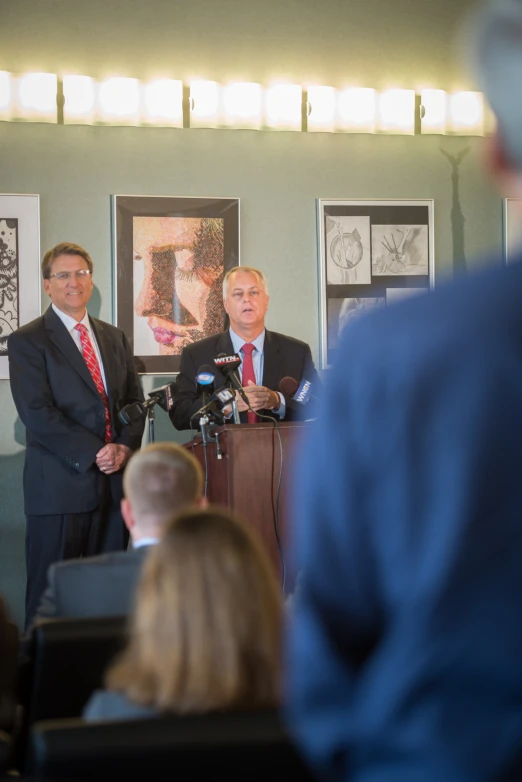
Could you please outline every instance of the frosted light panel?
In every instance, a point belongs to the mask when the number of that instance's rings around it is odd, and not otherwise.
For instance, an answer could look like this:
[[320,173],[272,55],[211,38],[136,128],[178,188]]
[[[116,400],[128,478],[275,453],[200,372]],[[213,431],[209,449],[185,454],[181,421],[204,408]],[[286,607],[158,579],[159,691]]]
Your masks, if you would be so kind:
[[98,97],[98,119],[103,123],[122,125],[134,125],[140,123],[140,85],[137,79],[114,77],[100,83]]
[[11,117],[12,90],[11,77],[8,72],[0,71],[0,120],[9,120]]
[[334,88],[327,86],[307,86],[308,103],[307,106],[308,111],[307,124],[308,131],[331,132],[335,130],[336,110],[336,106],[337,94]]
[[375,129],[376,107],[376,94],[374,89],[368,88],[347,88],[339,93],[337,103],[337,129],[348,132],[360,132],[373,133]]
[[244,83],[238,82],[229,84],[222,88],[222,124],[228,127],[251,129],[259,129],[262,121],[262,89],[260,84],[254,83]]
[[220,91],[220,87],[217,82],[202,80],[195,80],[190,83],[190,90],[191,108],[190,123],[191,127],[202,127],[211,128],[218,127],[220,123],[220,106],[221,100]]
[[482,94],[477,92],[458,92],[449,96],[448,103],[448,130],[452,133],[466,135],[483,135],[484,131],[484,102]]
[[382,132],[389,132],[397,134],[414,134],[415,94],[413,90],[405,90],[393,89],[379,94],[378,101],[378,130]]
[[280,84],[268,88],[265,93],[265,125],[269,128],[280,130],[287,130],[300,131],[302,124],[302,89],[300,85]]
[[447,98],[446,93],[442,90],[430,89],[421,91],[421,105],[424,110],[424,117],[421,113],[421,132],[424,134],[444,134],[446,130],[447,102]]
[[67,124],[90,124],[94,122],[95,118],[96,94],[96,85],[94,80],[90,77],[77,75],[63,76],[64,106],[64,122]]
[[183,127],[183,89],[182,82],[178,80],[163,79],[153,81],[143,85],[143,115],[142,120],[144,124],[177,127]]
[[57,75],[47,73],[32,73],[19,76],[14,82],[14,101],[13,114],[14,118],[22,120],[53,123],[57,123],[57,105],[56,101],[57,91]]

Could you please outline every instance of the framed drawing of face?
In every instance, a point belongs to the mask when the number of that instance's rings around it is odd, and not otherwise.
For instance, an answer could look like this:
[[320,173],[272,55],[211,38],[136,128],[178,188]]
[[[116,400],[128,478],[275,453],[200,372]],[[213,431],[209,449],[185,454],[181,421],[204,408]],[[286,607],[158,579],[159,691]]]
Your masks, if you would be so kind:
[[179,371],[180,355],[184,346],[223,330],[226,316],[222,299],[222,283],[225,272],[239,263],[239,199],[154,196],[117,196],[113,198],[115,275],[115,303],[116,325],[123,329],[131,342],[139,372],[146,374],[164,375]]

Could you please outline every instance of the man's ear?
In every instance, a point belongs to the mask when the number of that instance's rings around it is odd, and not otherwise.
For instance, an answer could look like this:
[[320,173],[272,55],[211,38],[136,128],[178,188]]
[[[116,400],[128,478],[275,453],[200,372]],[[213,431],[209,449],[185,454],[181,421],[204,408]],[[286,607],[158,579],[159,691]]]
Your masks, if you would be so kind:
[[484,140],[484,161],[486,169],[497,188],[503,196],[518,199],[522,199],[522,171],[514,166],[507,155],[501,135],[497,129],[494,135]]
[[208,507],[208,501],[206,497],[202,496],[196,503],[197,507],[204,509]]
[[123,519],[127,529],[131,532],[135,525],[135,522],[130,501],[124,497],[121,501],[120,507]]

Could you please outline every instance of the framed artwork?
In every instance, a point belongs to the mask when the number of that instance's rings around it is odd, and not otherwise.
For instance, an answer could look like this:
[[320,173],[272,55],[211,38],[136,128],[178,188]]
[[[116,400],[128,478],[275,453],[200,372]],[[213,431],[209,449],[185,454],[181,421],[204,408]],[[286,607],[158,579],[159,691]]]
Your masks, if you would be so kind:
[[0,194],[0,379],[7,379],[9,375],[7,340],[10,334],[20,326],[36,318],[41,312],[40,265],[39,205],[39,195]]
[[319,199],[318,204],[318,222],[321,305],[320,319],[321,329],[321,369],[329,368],[334,358],[342,332],[352,320],[374,309],[429,290],[434,284],[433,239],[433,200],[333,200]]
[[222,301],[222,284],[225,271],[239,264],[239,198],[215,198],[114,195],[113,200],[113,226],[115,285],[115,324],[123,329],[132,344],[139,373],[164,375],[179,372],[181,350],[185,346],[224,329],[226,316]]
[[503,202],[503,244],[504,260],[506,264],[512,263],[516,256],[520,257],[520,253],[522,249],[522,199],[505,198]]

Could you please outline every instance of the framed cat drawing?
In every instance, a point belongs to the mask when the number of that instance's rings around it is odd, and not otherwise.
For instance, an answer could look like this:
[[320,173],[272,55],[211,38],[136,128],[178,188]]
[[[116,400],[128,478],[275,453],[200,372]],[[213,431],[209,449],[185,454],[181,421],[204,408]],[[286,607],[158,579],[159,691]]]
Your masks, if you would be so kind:
[[428,291],[434,284],[433,200],[343,200],[319,199],[317,205],[319,252],[321,369],[328,368],[333,360],[342,333],[353,319],[377,307],[387,305],[407,297]]

